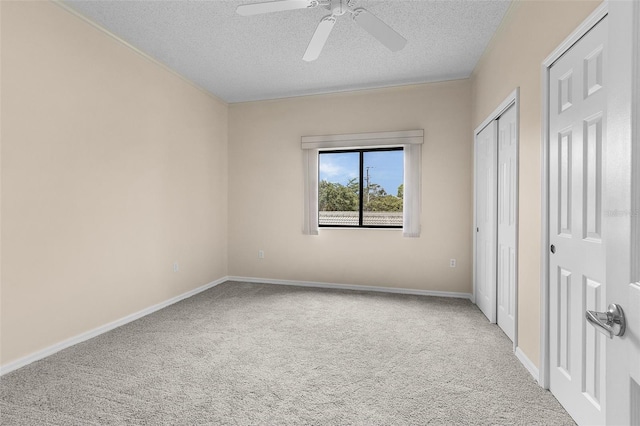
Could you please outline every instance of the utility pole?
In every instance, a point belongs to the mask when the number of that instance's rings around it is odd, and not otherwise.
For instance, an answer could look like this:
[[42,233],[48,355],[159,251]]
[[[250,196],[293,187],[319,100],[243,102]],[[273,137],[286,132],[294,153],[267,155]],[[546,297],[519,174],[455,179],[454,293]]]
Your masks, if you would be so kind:
[[367,204],[369,203],[370,199],[370,192],[369,188],[370,184],[370,178],[369,169],[374,167],[370,166],[367,166],[366,169],[366,182],[367,200]]

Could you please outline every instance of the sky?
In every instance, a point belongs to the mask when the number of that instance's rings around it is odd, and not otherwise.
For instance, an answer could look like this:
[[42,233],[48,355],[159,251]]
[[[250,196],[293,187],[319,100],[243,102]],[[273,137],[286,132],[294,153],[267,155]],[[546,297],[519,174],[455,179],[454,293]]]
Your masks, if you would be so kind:
[[[403,183],[403,151],[378,151],[364,153],[364,174],[366,177],[366,167],[370,167],[369,170],[370,182],[380,184],[388,194],[396,195],[398,186]],[[349,153],[333,153],[320,155],[319,170],[319,176],[320,180],[326,180],[330,182],[346,185],[351,178],[358,178],[359,172],[359,153],[347,152]]]

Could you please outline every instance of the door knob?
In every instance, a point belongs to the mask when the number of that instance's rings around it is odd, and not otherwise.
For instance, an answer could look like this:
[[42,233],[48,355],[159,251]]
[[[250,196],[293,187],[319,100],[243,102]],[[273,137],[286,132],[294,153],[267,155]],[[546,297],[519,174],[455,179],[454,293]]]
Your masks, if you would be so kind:
[[586,313],[586,319],[591,324],[600,332],[606,335],[611,339],[615,336],[623,336],[626,328],[626,324],[624,312],[621,306],[613,303],[608,306],[608,310],[605,312],[599,312],[587,310]]
[[555,244],[554,246],[553,244],[550,246],[550,250],[552,254],[555,254],[556,250]]

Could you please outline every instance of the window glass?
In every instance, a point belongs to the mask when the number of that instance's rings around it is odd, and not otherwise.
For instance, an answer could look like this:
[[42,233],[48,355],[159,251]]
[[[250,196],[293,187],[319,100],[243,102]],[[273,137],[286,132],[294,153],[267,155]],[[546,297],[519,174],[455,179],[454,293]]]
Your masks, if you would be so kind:
[[359,178],[359,168],[360,156],[359,152],[348,152],[319,153],[319,186],[318,190],[319,226],[359,226],[359,207],[360,203],[359,194],[360,183]]
[[377,227],[403,227],[403,197],[404,161],[402,148],[383,148],[342,151],[324,151],[319,153],[318,167],[319,173],[318,198],[318,226]]
[[364,171],[363,180],[363,225],[378,226],[403,226],[403,153],[402,149],[392,151],[371,151],[363,153],[363,167]]

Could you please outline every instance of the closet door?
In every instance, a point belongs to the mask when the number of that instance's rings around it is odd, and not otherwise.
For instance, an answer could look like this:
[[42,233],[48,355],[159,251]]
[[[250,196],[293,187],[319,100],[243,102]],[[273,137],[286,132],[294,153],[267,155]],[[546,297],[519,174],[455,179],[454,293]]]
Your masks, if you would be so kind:
[[496,132],[497,124],[495,119],[477,134],[475,146],[475,180],[476,194],[475,217],[476,230],[475,249],[475,277],[476,304],[492,324],[496,322],[496,237],[497,233],[496,222],[496,142]]
[[497,232],[497,323],[509,338],[514,341],[515,331],[517,268],[517,187],[518,183],[517,176],[517,123],[516,108],[513,104],[498,118],[498,160],[497,175],[498,179],[497,210],[498,227]]

